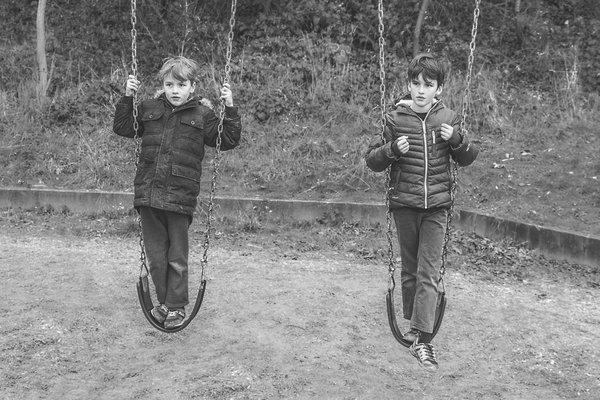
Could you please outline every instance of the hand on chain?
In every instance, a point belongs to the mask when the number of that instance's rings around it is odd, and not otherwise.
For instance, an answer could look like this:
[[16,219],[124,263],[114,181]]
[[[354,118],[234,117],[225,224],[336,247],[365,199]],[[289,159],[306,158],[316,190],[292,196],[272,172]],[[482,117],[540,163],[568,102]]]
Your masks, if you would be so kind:
[[401,137],[397,138],[393,144],[396,148],[401,154],[406,154],[409,150],[410,146],[406,136],[399,136]]
[[454,131],[454,129],[452,126],[445,123],[441,123],[441,129],[440,134],[443,140],[448,141],[451,139]]
[[137,92],[141,84],[140,81],[138,81],[134,75],[129,75],[125,86],[126,86],[125,96],[131,97],[132,96]]
[[233,107],[233,102],[232,93],[230,89],[230,85],[228,83],[224,83],[221,89],[220,90],[220,97],[224,102],[227,107]]

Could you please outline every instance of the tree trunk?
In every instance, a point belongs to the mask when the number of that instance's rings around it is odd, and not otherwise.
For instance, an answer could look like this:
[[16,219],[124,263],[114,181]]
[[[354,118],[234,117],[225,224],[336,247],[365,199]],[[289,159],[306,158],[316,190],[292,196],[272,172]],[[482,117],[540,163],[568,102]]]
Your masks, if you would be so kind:
[[38,2],[36,26],[37,44],[37,57],[39,73],[38,86],[37,90],[38,94],[38,98],[41,102],[45,102],[47,97],[47,90],[49,85],[46,55],[45,19],[45,14],[46,0],[39,0]]
[[417,55],[420,51],[420,44],[419,44],[422,25],[430,2],[430,0],[422,0],[421,6],[416,24],[414,32],[413,43],[413,57]]

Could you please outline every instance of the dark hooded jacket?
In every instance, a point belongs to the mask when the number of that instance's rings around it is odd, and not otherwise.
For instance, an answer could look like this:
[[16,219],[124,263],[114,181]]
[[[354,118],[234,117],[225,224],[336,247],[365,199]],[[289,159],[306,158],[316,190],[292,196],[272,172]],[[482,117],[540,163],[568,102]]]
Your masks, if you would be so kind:
[[[406,207],[425,209],[440,207],[449,207],[451,202],[451,187],[450,156],[454,159],[459,166],[471,165],[479,152],[460,131],[460,115],[445,106],[439,99],[432,107],[423,121],[410,107],[411,101],[402,101],[387,115],[383,140],[380,133],[367,149],[365,156],[367,166],[374,171],[379,172],[391,166],[390,175],[389,205],[391,209]],[[403,155],[392,145],[399,136],[407,136],[409,144],[409,151]],[[441,126],[442,122],[454,127],[453,135],[448,142],[441,138]]]
[[[174,108],[162,93],[160,97],[142,102],[138,108],[138,135],[142,137],[141,147],[134,184],[134,207],[145,206],[191,215],[195,212],[200,187],[205,144],[215,148],[218,134],[219,118],[212,109],[203,104],[199,99],[194,98],[182,105]],[[131,138],[135,136],[133,112],[133,97],[125,96],[117,103],[112,130],[118,135]],[[226,107],[220,149],[228,150],[238,146],[241,133],[241,120],[236,107]]]

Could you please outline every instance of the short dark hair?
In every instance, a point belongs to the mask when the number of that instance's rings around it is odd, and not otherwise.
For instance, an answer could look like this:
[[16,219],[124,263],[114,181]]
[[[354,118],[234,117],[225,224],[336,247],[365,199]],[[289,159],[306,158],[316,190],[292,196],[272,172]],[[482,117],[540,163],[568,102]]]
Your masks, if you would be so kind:
[[409,81],[411,81],[418,78],[419,74],[422,74],[424,80],[436,80],[438,85],[439,86],[443,85],[445,81],[447,70],[445,63],[431,53],[420,53],[412,59],[409,65],[407,74]]

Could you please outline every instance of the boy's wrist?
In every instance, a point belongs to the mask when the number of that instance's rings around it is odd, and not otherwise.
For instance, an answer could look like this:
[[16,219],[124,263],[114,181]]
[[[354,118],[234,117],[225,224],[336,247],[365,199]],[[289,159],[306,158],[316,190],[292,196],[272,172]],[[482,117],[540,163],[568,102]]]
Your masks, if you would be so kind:
[[398,139],[397,139],[391,143],[391,149],[395,156],[399,157],[403,155],[398,147]]

